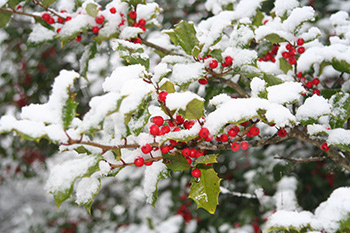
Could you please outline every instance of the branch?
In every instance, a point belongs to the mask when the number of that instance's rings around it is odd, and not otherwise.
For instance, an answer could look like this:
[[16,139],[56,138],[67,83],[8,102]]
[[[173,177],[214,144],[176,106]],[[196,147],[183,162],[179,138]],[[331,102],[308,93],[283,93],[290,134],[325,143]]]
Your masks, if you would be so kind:
[[319,157],[303,159],[297,158],[291,158],[275,156],[274,158],[277,159],[285,160],[298,163],[298,164],[308,162],[316,162],[323,161],[329,159],[328,157]]
[[166,49],[162,47],[145,40],[142,40],[142,44],[143,44],[156,50],[166,55],[174,55],[183,56],[183,55]]
[[44,6],[39,0],[33,0],[34,4],[35,4],[43,8],[47,11],[51,13],[56,16],[64,19],[65,17],[62,16],[58,14],[54,11],[49,8]]
[[8,9],[0,8],[0,11],[3,12],[7,12],[12,14],[16,14],[23,15],[35,18],[36,19],[41,19],[41,17],[39,16],[24,12],[20,11],[17,11],[13,9]]
[[[232,80],[228,80],[223,78],[219,76],[215,76],[215,72],[214,75],[218,81],[219,80],[222,83],[230,87],[235,90],[238,94],[244,98],[249,98],[249,96],[247,92],[236,83],[231,81]],[[213,76],[212,72],[213,74],[212,70],[211,72],[208,73],[211,73]]]

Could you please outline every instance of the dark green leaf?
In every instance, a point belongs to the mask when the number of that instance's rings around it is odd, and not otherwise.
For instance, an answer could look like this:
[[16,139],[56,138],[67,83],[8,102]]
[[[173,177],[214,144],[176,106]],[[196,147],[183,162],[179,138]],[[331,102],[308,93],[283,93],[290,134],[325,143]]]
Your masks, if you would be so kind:
[[181,21],[181,22],[176,25],[175,24],[175,29],[166,32],[169,36],[172,42],[176,45],[180,45],[187,54],[192,55],[192,53],[193,49],[197,46],[199,46],[199,42],[196,36],[196,32],[193,23],[189,23],[185,21]]
[[267,86],[271,86],[281,84],[283,83],[283,81],[277,77],[271,74],[265,73],[264,74],[263,79],[266,81],[267,85]]
[[87,150],[84,146],[80,146],[74,149],[77,153],[82,154],[89,154],[87,155],[91,154],[91,152]]
[[164,154],[163,156],[165,160],[164,162],[169,169],[173,171],[177,171],[182,172],[191,168],[191,167],[184,156],[183,155],[179,153],[174,153],[176,154]]
[[263,22],[262,22],[264,18],[264,17],[263,13],[259,10],[257,10],[257,14],[255,16],[253,21],[253,25],[258,26],[256,27],[263,25]]
[[63,191],[57,192],[53,194],[56,204],[57,208],[59,208],[62,203],[66,200],[72,196],[73,188],[74,185],[72,184],[69,189],[67,189]]
[[266,39],[272,43],[272,44],[284,42],[288,42],[289,41],[283,38],[277,34],[276,33],[272,33],[267,35],[266,34],[265,39]]
[[21,0],[10,0],[7,2],[7,6],[10,8],[14,8],[21,2],[23,1]]
[[104,41],[109,40],[114,38],[118,38],[119,37],[119,33],[121,32],[116,32],[108,36],[103,35],[99,33],[96,37],[92,38],[99,44],[100,44]]
[[193,182],[191,187],[190,192],[189,198],[193,199],[196,203],[198,208],[203,208],[209,212],[209,213],[214,214],[218,203],[218,198],[220,191],[220,179],[213,168],[205,166],[206,167],[200,168],[201,174],[198,182]]
[[42,0],[42,4],[46,7],[48,7],[55,2],[57,1],[55,0]]
[[62,112],[62,118],[64,129],[67,129],[76,115],[76,109],[79,103],[75,102],[75,95],[70,94],[68,99],[67,99],[65,104],[63,107]]
[[172,82],[168,81],[165,82],[165,83],[161,85],[159,89],[162,90],[164,90],[168,92],[169,93],[174,93],[175,91],[175,86]]
[[148,55],[144,53],[144,50],[141,45],[139,48],[135,49],[135,46],[132,42],[128,43],[122,42],[124,43],[119,43],[117,49],[119,51],[120,57],[124,59],[126,62],[126,63],[130,65],[135,64],[140,64],[144,66],[148,69],[149,67],[149,60]]
[[146,4],[146,0],[122,0],[122,2],[126,2],[133,6],[136,6],[138,4]]
[[293,66],[289,64],[289,63],[286,59],[282,58],[279,59],[280,63],[280,68],[286,75],[288,72],[288,71],[293,69]]
[[330,118],[329,123],[332,129],[337,128],[343,127],[344,123],[350,118],[350,95],[347,93],[339,92],[332,97],[332,113],[330,114]]
[[11,18],[11,13],[5,12],[0,11],[0,28],[4,28],[7,24]]
[[199,164],[206,164],[217,163],[217,158],[218,154],[212,154],[208,155],[202,156],[198,158],[197,158],[193,166],[195,167],[196,166]]
[[186,110],[184,111],[180,109],[179,112],[185,118],[190,120],[195,119],[200,119],[204,114],[204,103],[202,100],[194,99],[193,98],[186,106]]
[[216,59],[221,63],[223,59],[222,58],[222,50],[220,49],[215,49],[211,51],[209,52],[211,53],[209,53],[212,57]]
[[347,219],[340,221],[340,226],[337,232],[350,232],[350,214],[348,214]]
[[85,8],[88,15],[95,18],[98,14],[99,11],[98,6],[97,4],[93,3],[89,3],[85,6],[87,7]]
[[339,60],[335,58],[332,59],[332,64],[333,68],[341,72],[350,73],[350,64],[348,63],[344,60]]

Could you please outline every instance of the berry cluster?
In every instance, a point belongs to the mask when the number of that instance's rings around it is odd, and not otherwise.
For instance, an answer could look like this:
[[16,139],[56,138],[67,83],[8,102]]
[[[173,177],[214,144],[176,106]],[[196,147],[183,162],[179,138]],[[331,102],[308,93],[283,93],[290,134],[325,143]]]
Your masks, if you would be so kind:
[[298,45],[296,46],[291,45],[293,44],[288,43],[286,46],[287,51],[285,51],[282,53],[282,57],[287,60],[290,65],[295,65],[297,61],[296,60],[295,55],[304,53],[305,52],[305,48],[302,46],[304,43],[304,39],[300,38],[298,38],[296,44]]
[[312,91],[313,94],[320,95],[320,91],[317,87],[320,82],[321,81],[317,78],[312,78],[312,80],[311,81],[307,80],[305,76],[300,72],[298,72],[297,75],[297,77],[302,84],[303,82],[304,87]]
[[[211,56],[210,54],[203,58],[200,57],[199,59],[200,61],[204,61],[210,58],[210,59],[207,64],[208,66],[208,68],[212,69],[212,70],[217,68],[218,66],[219,68],[219,63],[217,59],[211,58]],[[223,58],[223,62],[221,63],[221,67],[223,68],[232,66],[233,62],[233,58],[231,56],[227,56]],[[199,79],[198,78],[198,82],[202,85],[206,85],[208,82],[208,78],[205,74],[205,76]]]
[[273,44],[271,50],[268,52],[263,56],[259,58],[259,61],[266,61],[264,62],[270,61],[274,63],[275,63],[276,60],[275,57],[279,49],[280,45],[277,43],[278,44]]

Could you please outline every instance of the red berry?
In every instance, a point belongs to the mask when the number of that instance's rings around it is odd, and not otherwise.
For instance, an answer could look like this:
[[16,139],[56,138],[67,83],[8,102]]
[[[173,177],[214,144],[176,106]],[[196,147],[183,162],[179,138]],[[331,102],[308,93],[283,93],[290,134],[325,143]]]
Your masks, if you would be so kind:
[[214,59],[209,63],[209,67],[212,69],[215,69],[218,65],[218,61]]
[[297,41],[297,45],[300,46],[304,44],[304,39],[302,38],[298,38]]
[[206,128],[201,128],[201,130],[199,132],[199,137],[202,138],[207,138],[210,134],[208,129]]
[[189,164],[191,165],[192,161],[192,159],[188,157],[186,159]]
[[196,158],[197,156],[197,150],[193,148],[191,149],[190,150],[190,157],[192,158]]
[[139,27],[139,24],[135,22],[132,24],[132,27]]
[[227,142],[228,140],[229,139],[227,134],[222,134],[220,137],[221,141],[223,142]]
[[144,164],[144,159],[141,157],[137,157],[134,161],[135,166],[140,167],[142,167]]
[[153,150],[152,149],[151,145],[147,143],[146,145],[145,143],[145,145],[141,147],[141,151],[145,154],[149,153]]
[[305,48],[303,47],[299,47],[297,50],[299,54],[301,54],[305,52]]
[[99,32],[99,27],[98,26],[94,26],[93,28],[92,26],[92,32],[96,34]]
[[169,133],[170,131],[170,127],[166,125],[162,127],[161,128],[161,132],[163,135]]
[[135,38],[133,42],[136,44],[141,44],[142,42],[141,38]]
[[42,19],[46,21],[47,23],[48,21],[51,17],[48,13],[44,13],[42,16]]
[[113,14],[117,13],[116,12],[116,8],[112,7],[111,9],[110,7],[110,12]]
[[175,125],[172,121],[168,121],[168,125],[171,127],[174,127]]
[[249,123],[249,121],[246,121],[240,124],[240,125],[244,127],[246,127]]
[[295,65],[296,63],[296,59],[294,57],[290,57],[288,60],[288,63],[291,65]]
[[240,144],[236,142],[233,142],[231,145],[231,147],[232,151],[236,152],[239,151],[240,147]]
[[293,47],[289,52],[289,56],[291,57],[295,55],[296,51],[295,47],[294,49]]
[[318,85],[320,82],[321,81],[317,78],[314,78],[312,81],[312,82],[314,85]]
[[141,26],[145,26],[146,24],[146,20],[142,18],[138,21],[138,24]]
[[254,126],[251,128],[250,127],[249,134],[250,132],[251,136],[255,136],[259,135],[260,131],[260,129],[258,127]]
[[208,142],[212,141],[213,137],[214,136],[208,136],[208,137],[204,139],[204,140]]
[[198,79],[198,82],[202,85],[206,85],[208,83],[208,79],[204,77],[205,78],[202,78]]
[[160,131],[158,126],[157,125],[154,125],[150,126],[150,134],[155,136],[159,134]]
[[190,155],[191,152],[189,148],[184,148],[182,151],[182,155],[185,157],[191,156]]
[[302,76],[302,72],[298,72],[297,75],[298,78],[301,78]]
[[70,16],[66,17],[65,20],[66,22],[71,20],[73,18]]
[[153,164],[153,161],[152,160],[144,163],[146,166],[149,166]]
[[309,81],[307,81],[305,85],[307,88],[312,88],[313,86],[313,82]]
[[227,56],[226,58],[225,56],[224,63],[227,67],[228,66],[232,65],[233,61],[233,58],[231,56]]
[[321,146],[321,149],[324,151],[328,151],[330,148],[327,143],[323,143]]
[[166,154],[167,153],[173,148],[169,146],[164,146],[160,148],[162,153]]
[[158,100],[162,102],[165,102],[166,98],[168,94],[166,91],[161,91],[163,92],[160,92],[158,96]]
[[287,131],[283,128],[281,128],[277,131],[277,135],[281,137],[285,137],[287,135]]
[[95,18],[95,22],[98,24],[102,24],[103,23],[105,19],[103,15],[99,15],[101,16],[96,16]]
[[286,47],[287,50],[291,50],[292,49],[292,45],[291,44],[287,44]]
[[185,120],[183,124],[185,129],[187,129],[187,130],[192,128],[195,123],[196,122],[192,120],[190,121],[186,120],[186,122]]
[[191,173],[192,177],[197,178],[199,178],[201,176],[201,172],[200,169],[196,168],[194,169],[193,169]]
[[282,57],[286,59],[289,57],[289,53],[285,51],[285,52],[282,53]]
[[76,41],[80,42],[82,39],[81,35],[77,35],[76,40]]
[[54,18],[50,17],[50,18],[47,22],[50,24],[54,24],[55,22]]
[[138,14],[134,11],[130,11],[129,13],[129,17],[132,19],[136,19],[137,15]]
[[177,115],[176,118],[176,124],[180,125],[184,123],[184,119],[181,115]]
[[247,150],[249,147],[249,143],[246,141],[242,141],[240,144],[240,148],[243,150]]
[[232,128],[228,131],[228,135],[232,137],[235,137],[236,136],[238,132],[233,128]]
[[171,145],[176,146],[178,144],[177,141],[170,139],[169,142]]
[[61,28],[59,28],[56,30],[57,34],[61,31]]
[[320,90],[316,88],[313,90],[313,94],[320,95]]
[[64,23],[64,19],[59,17],[57,20],[58,22],[59,23],[63,24]]
[[163,117],[159,116],[156,116],[151,118],[151,122],[152,122],[157,125],[159,126],[163,125],[164,121]]

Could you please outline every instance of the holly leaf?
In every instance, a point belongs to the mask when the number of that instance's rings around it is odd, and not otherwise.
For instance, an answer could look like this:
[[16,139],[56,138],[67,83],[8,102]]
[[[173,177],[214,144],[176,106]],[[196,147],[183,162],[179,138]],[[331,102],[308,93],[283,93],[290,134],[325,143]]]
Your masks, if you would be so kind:
[[272,33],[267,35],[266,34],[265,39],[271,42],[272,44],[284,42],[288,42],[289,41],[275,33]]
[[340,92],[332,96],[331,100],[332,104],[332,113],[330,114],[330,118],[329,122],[332,129],[337,128],[343,127],[344,123],[350,118],[350,95],[347,93]]
[[42,0],[42,3],[44,7],[48,7],[54,3],[55,2],[57,1],[55,0]]
[[179,114],[183,116],[185,118],[190,120],[195,119],[200,119],[204,114],[204,102],[195,98],[196,99],[191,100],[186,106],[186,110],[179,109]]
[[7,24],[11,18],[11,13],[5,12],[0,12],[0,28],[4,28]]
[[91,152],[87,150],[84,146],[80,146],[74,149],[78,154],[87,154],[87,155],[91,154]]
[[271,86],[281,84],[283,83],[283,81],[277,77],[273,75],[266,73],[264,73],[263,79],[266,81],[267,85],[267,86]]
[[174,93],[175,91],[175,86],[172,82],[168,81],[167,81],[161,85],[159,89],[162,90],[167,91],[169,93]]
[[175,29],[165,31],[166,34],[168,34],[172,42],[176,45],[178,45],[182,47],[185,52],[189,55],[192,55],[192,52],[196,46],[199,46],[199,41],[196,36],[196,32],[193,23],[190,23],[186,21],[182,20],[181,22],[176,25],[175,24]]
[[333,58],[331,63],[334,69],[335,69],[341,72],[350,73],[350,64],[348,63],[344,60],[339,60],[335,58]]
[[203,208],[209,212],[209,213],[214,214],[218,203],[218,198],[220,191],[220,183],[221,179],[217,175],[215,171],[212,167],[202,166],[204,167],[199,167],[200,171],[201,171],[201,175],[198,182],[193,182],[191,187],[190,192],[189,198],[193,199],[196,203],[198,208]]
[[213,58],[217,59],[221,64],[222,60],[222,50],[220,49],[215,49],[211,51],[210,50],[210,54]]
[[212,154],[208,155],[202,156],[198,158],[197,158],[193,166],[195,167],[196,166],[199,164],[204,164],[204,165],[213,163],[217,163],[217,158],[218,154]]
[[282,58],[279,59],[280,63],[280,68],[286,75],[287,73],[287,72],[293,68],[292,65],[290,65],[286,59]]
[[156,188],[154,192],[153,191],[152,200],[152,206],[155,207],[155,204],[158,199],[158,185],[159,181],[165,179],[170,176],[168,169],[166,172],[162,172],[158,175],[157,180],[156,186],[155,186]]
[[164,161],[164,162],[169,169],[173,171],[177,171],[182,172],[191,168],[190,164],[188,163],[186,159],[183,155],[179,153],[174,153],[176,154],[164,154],[163,156],[165,160]]
[[125,60],[127,64],[131,65],[136,64],[140,64],[144,66],[148,69],[149,67],[149,58],[147,54],[144,51],[143,47],[140,45],[136,45],[130,42],[126,42],[121,40],[117,40],[118,44],[118,45],[115,50],[118,50],[120,57],[124,59]]
[[146,4],[146,0],[122,0],[122,2],[126,2],[133,6],[136,6],[138,4]]
[[64,129],[67,129],[76,115],[76,109],[79,103],[75,102],[75,98],[76,94],[70,94],[68,99],[67,99],[65,104],[63,107],[62,112],[63,110],[62,118]]
[[148,110],[148,104],[146,105],[140,105],[143,107],[138,108],[138,110],[136,112],[127,114],[125,116],[125,123],[131,132],[135,134],[137,136],[141,133],[148,121],[151,115]]
[[24,0],[8,0],[7,5],[9,8],[13,8],[17,6],[17,5],[23,1]]
[[89,3],[85,6],[87,7],[85,8],[88,15],[95,18],[98,14],[99,11],[98,6],[97,4],[93,3]]
[[104,41],[109,40],[114,38],[118,38],[120,33],[119,31],[114,33],[113,33],[108,36],[104,35],[99,32],[99,33],[96,37],[92,38],[99,44],[100,44]]
[[87,81],[87,74],[89,62],[92,58],[94,58],[97,52],[97,48],[96,43],[90,43],[87,47],[86,45],[84,52],[79,61],[80,67],[79,73],[80,73],[82,77],[84,77]]
[[262,19],[263,21],[264,17],[263,13],[259,10],[257,10],[257,14],[255,16],[253,21],[253,25],[257,26],[258,27],[262,25],[263,25]]

